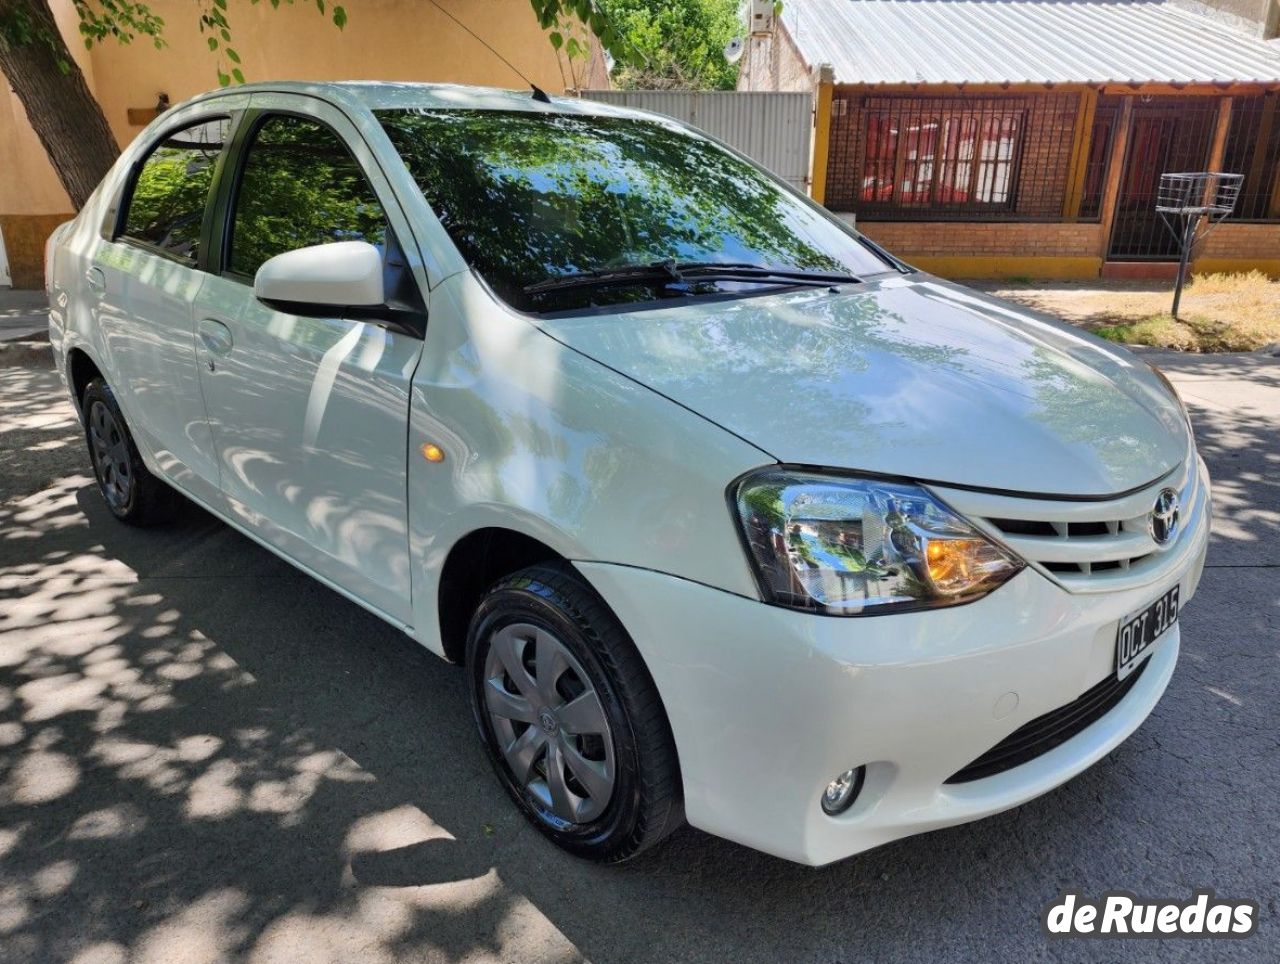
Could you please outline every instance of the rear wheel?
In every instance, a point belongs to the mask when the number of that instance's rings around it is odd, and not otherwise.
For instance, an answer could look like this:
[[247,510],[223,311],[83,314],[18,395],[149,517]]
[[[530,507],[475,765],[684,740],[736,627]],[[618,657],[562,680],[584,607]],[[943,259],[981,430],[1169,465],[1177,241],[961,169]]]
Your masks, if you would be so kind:
[[598,597],[568,565],[532,567],[500,581],[487,594],[472,619],[466,650],[475,719],[498,777],[527,818],[559,846],[579,856],[608,863],[625,860],[656,844],[682,823],[679,771],[670,729],[654,684],[623,627]]
[[142,460],[114,395],[104,380],[95,377],[86,387],[82,399],[86,438],[91,460],[100,491],[108,507],[115,517],[126,523],[143,526],[163,523],[172,519],[178,498],[172,489],[149,472]]

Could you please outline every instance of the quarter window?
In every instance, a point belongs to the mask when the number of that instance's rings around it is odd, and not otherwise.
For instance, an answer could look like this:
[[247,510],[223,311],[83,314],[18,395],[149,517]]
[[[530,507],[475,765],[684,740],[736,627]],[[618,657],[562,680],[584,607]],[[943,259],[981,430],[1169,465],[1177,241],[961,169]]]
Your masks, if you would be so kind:
[[243,166],[232,223],[229,268],[235,274],[252,277],[263,262],[276,255],[303,247],[339,241],[362,240],[383,248],[386,237],[386,218],[383,208],[355,158],[331,129],[311,119],[279,114],[266,120],[255,133]]
[[193,125],[168,135],[154,148],[141,167],[133,186],[121,233],[125,238],[142,243],[182,262],[194,264],[198,254],[202,223],[218,158],[223,149],[229,125],[228,118],[218,118]]

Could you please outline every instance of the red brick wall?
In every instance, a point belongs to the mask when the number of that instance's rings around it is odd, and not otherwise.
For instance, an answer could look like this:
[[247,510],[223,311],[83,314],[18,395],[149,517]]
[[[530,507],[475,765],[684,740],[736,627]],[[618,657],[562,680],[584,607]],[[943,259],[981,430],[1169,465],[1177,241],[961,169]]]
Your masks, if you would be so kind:
[[1265,259],[1280,259],[1280,223],[1258,224],[1226,224],[1218,225],[1204,241],[1198,253],[1200,259],[1212,258]]
[[866,221],[858,219],[858,229],[889,250],[909,261],[915,256],[994,257],[1099,256],[1101,248],[1101,226],[1095,223],[1049,223],[1027,222],[1009,223]]

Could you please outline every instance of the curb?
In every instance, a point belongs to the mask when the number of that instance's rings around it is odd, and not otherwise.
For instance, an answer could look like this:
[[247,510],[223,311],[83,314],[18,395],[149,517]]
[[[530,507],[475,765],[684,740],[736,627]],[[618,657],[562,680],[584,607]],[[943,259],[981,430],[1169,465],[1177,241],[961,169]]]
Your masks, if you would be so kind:
[[46,336],[42,339],[0,342],[0,368],[11,367],[33,367],[54,370],[55,366],[51,347]]

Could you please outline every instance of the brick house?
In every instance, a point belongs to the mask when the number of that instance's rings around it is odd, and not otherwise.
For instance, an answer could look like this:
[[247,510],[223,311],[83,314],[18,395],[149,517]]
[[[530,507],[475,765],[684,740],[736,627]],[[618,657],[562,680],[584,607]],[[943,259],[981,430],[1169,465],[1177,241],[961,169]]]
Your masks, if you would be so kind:
[[1211,170],[1245,175],[1236,213],[1198,251],[1196,271],[1260,269],[1280,277],[1280,40],[1265,39],[1276,30],[1277,0],[1234,0],[1214,7],[1162,0],[788,0],[776,18],[769,10],[755,17],[739,87],[760,90],[812,86],[816,92],[813,194],[830,209],[854,220],[869,236],[925,269],[956,277],[1052,277],[1159,276],[1172,272],[1177,253],[1172,238],[1153,209],[1161,172]]

